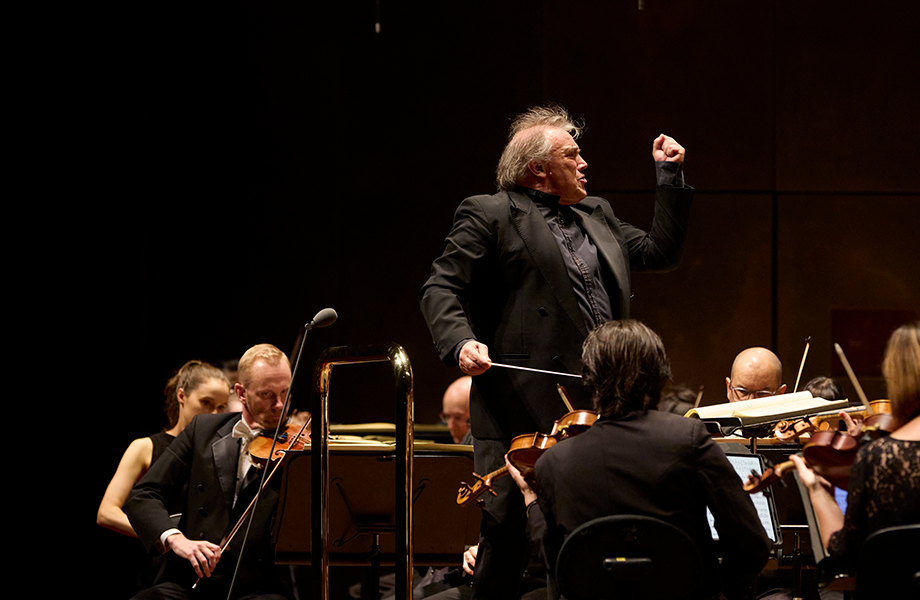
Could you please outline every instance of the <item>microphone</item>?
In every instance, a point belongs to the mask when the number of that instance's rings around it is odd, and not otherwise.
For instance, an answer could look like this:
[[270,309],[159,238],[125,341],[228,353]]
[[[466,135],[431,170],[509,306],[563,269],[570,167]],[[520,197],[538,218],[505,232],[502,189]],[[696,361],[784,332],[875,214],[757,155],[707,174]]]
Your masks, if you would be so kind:
[[310,323],[306,324],[306,330],[310,330],[315,327],[319,328],[326,327],[334,323],[337,318],[337,314],[335,310],[331,308],[325,308],[318,312]]

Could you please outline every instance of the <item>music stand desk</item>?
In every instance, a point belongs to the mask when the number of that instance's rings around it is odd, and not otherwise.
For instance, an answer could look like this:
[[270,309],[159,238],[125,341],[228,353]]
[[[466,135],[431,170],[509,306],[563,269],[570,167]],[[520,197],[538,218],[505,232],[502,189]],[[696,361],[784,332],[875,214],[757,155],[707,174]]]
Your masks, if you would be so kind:
[[[353,439],[342,442],[331,441],[329,447],[329,564],[356,566],[378,563],[383,566],[395,566],[395,444]],[[473,469],[472,447],[467,445],[415,442],[413,458],[413,562],[428,566],[452,566],[460,564],[466,546],[478,543],[481,511],[477,506],[466,507],[456,504],[456,498],[461,482],[471,480]],[[276,528],[276,564],[311,564],[311,463],[309,447],[286,458],[279,501]]]

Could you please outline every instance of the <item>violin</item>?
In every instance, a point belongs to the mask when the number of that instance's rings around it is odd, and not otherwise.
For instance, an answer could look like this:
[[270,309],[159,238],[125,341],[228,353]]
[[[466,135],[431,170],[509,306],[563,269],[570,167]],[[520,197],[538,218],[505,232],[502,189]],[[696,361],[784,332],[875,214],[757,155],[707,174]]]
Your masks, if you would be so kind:
[[[263,431],[261,435],[251,440],[249,447],[250,458],[253,468],[263,469],[270,461],[273,466],[271,470],[263,474],[262,482],[258,492],[244,511],[236,524],[221,542],[221,552],[225,551],[257,503],[262,490],[267,486],[281,465],[280,459],[284,458],[289,450],[303,450],[306,445],[310,444],[309,432],[305,433],[312,419],[308,419],[303,425],[297,423],[289,422],[278,433],[276,443],[271,431]],[[200,577],[192,587],[194,590],[200,582]],[[268,460],[271,453],[271,461]]]
[[891,414],[890,402],[886,398],[869,402],[870,408],[852,408],[841,411],[834,411],[803,417],[799,419],[779,421],[774,428],[774,436],[778,439],[788,442],[797,442],[801,436],[815,432],[829,430],[834,422],[840,420],[839,413],[846,412],[854,419],[865,419],[875,414]]
[[[598,420],[598,413],[586,410],[574,410],[555,421],[550,434],[535,433],[519,435],[512,439],[511,447],[507,455],[510,463],[524,473],[532,471],[535,464],[543,452],[560,441],[584,432]],[[476,480],[472,485],[462,481],[456,501],[458,505],[467,506],[475,502],[481,505],[480,496],[487,492],[496,495],[492,488],[495,480],[509,473],[506,465],[484,476],[472,474]]]
[[[249,447],[250,459],[255,467],[262,468],[269,462],[273,463],[282,458],[289,451],[300,451],[310,444],[309,432],[305,432],[305,427],[289,422],[278,435],[277,440],[274,444],[274,448],[272,452],[273,440],[272,432],[265,432],[251,441]],[[269,452],[271,456],[269,461]]]
[[[865,419],[858,436],[853,436],[845,432],[833,430],[824,430],[813,433],[809,442],[803,448],[801,455],[808,466],[836,487],[846,490],[852,465],[861,444],[870,442],[889,433],[895,429],[894,417],[889,413],[875,413]],[[767,469],[760,476],[752,472],[742,489],[752,494],[762,490],[780,480],[788,472],[796,469],[793,461],[787,461]]]

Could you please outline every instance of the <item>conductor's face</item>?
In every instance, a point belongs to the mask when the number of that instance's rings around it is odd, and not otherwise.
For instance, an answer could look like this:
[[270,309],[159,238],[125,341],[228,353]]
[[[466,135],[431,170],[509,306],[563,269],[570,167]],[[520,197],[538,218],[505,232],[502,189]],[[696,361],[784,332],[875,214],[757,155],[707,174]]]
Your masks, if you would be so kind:
[[275,429],[280,419],[286,395],[291,384],[291,371],[286,361],[280,360],[273,363],[261,359],[254,362],[248,382],[244,386],[243,382],[238,383],[236,388],[243,406],[243,414],[250,426],[255,426],[265,429]]
[[554,129],[547,133],[553,144],[550,161],[544,166],[545,172],[545,184],[547,192],[560,196],[560,204],[565,205],[576,204],[586,197],[586,187],[587,180],[583,172],[588,167],[587,163],[581,156],[579,147],[570,134],[560,129]]

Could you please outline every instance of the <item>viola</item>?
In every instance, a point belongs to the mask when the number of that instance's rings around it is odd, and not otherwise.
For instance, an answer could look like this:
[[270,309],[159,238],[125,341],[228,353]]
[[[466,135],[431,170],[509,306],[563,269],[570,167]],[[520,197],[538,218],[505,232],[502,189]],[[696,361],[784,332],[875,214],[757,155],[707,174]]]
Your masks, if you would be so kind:
[[[511,447],[508,453],[508,461],[522,472],[532,471],[535,464],[543,452],[560,441],[584,432],[598,420],[598,413],[586,410],[574,410],[555,421],[550,434],[535,433],[520,435],[512,439]],[[483,476],[472,473],[476,480],[472,485],[462,481],[457,498],[457,505],[467,506],[475,502],[481,504],[480,496],[487,492],[495,494],[492,488],[494,481],[508,473],[507,465]]]

